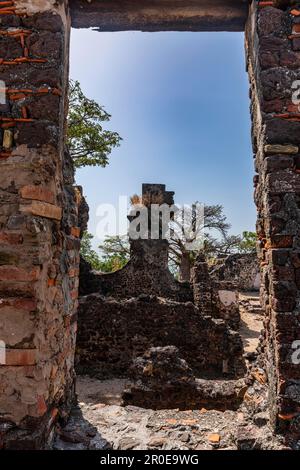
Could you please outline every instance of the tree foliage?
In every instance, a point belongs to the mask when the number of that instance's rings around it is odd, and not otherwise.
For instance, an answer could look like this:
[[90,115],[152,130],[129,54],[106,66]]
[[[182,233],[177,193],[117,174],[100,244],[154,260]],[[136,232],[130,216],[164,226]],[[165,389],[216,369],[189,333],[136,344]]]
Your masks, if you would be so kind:
[[81,246],[80,253],[83,258],[91,265],[93,269],[97,270],[101,270],[101,261],[100,257],[97,253],[92,247],[92,241],[94,237],[93,235],[85,231],[81,240]]
[[130,248],[128,238],[127,236],[107,236],[102,245],[99,246],[100,249],[103,255],[101,263],[101,270],[104,272],[113,272],[124,267],[127,263],[130,257]]
[[[235,253],[254,253],[256,249],[256,243],[257,237],[255,232],[243,232],[242,236],[238,235],[232,235],[228,233],[230,226],[224,214],[222,206],[205,206],[204,211],[205,216],[204,231],[204,242],[201,250],[205,255],[208,261],[213,264],[218,256],[225,256]],[[103,243],[99,247],[101,251],[99,254],[94,251],[91,243],[93,236],[86,232],[83,237],[81,251],[82,256],[91,264],[93,268],[102,272],[113,272],[120,269],[126,265],[130,258],[130,248],[128,236],[107,236]],[[174,275],[183,281],[189,281],[192,267],[199,251],[191,251],[186,249],[185,242],[189,241],[175,235],[169,239],[169,261],[170,269]]]
[[244,231],[238,248],[240,253],[255,253],[256,251],[257,236],[256,232],[246,231]]
[[103,128],[103,123],[110,121],[111,115],[106,112],[104,108],[95,101],[85,96],[78,81],[70,81],[69,86],[69,106],[68,117],[67,140],[68,149],[73,160],[75,168],[90,166],[99,166],[104,167],[108,164],[110,155],[113,148],[118,147],[122,139],[117,132],[108,131]]
[[108,237],[104,240],[103,244],[99,246],[101,253],[97,253],[92,247],[92,241],[94,236],[88,232],[84,232],[81,244],[81,256],[91,265],[94,270],[106,273],[113,272],[118,270],[125,266],[128,261],[130,256],[129,247],[129,243],[127,237]]

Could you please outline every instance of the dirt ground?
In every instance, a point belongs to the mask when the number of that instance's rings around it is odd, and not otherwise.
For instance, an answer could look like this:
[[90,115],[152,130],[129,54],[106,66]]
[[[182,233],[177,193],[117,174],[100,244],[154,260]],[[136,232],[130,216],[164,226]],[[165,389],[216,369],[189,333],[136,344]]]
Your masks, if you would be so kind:
[[243,340],[244,348],[245,353],[253,352],[257,349],[260,334],[263,327],[263,316],[260,304],[259,297],[259,293],[253,292],[247,293],[240,293],[239,296],[240,303],[241,325],[239,330]]

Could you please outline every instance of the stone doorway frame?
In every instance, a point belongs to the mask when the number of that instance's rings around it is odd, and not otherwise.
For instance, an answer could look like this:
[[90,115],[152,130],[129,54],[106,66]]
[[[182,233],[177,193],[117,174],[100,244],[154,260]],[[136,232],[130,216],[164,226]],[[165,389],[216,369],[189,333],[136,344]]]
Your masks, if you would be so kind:
[[[294,342],[298,340],[300,320],[300,241],[298,233],[300,226],[300,123],[299,110],[292,101],[292,85],[300,77],[296,69],[300,67],[299,16],[290,9],[283,10],[272,7],[271,2],[240,0],[189,0],[124,1],[46,0],[12,0],[8,6],[0,1],[2,32],[8,56],[1,61],[0,68],[6,84],[9,106],[16,114],[3,117],[1,123],[4,136],[1,158],[5,210],[2,219],[0,237],[5,249],[5,262],[0,268],[2,302],[1,313],[8,326],[1,329],[7,345],[6,363],[0,367],[2,420],[6,427],[0,444],[6,448],[27,447],[42,448],[50,437],[58,415],[67,414],[74,394],[74,373],[73,366],[75,345],[80,233],[78,210],[80,195],[68,170],[64,155],[64,135],[71,14],[74,27],[98,27],[107,31],[138,29],[150,31],[174,30],[201,31],[242,31],[246,22],[246,47],[248,71],[250,80],[255,161],[255,199],[258,209],[257,231],[259,239],[258,255],[261,264],[262,282],[261,298],[265,312],[265,363],[269,381],[271,421],[282,429],[291,427],[300,413],[300,366],[293,362]],[[19,324],[17,343],[11,338],[10,327]],[[6,391],[13,387],[18,395],[18,407]],[[12,37],[20,39],[19,50],[12,43]],[[15,34],[9,34],[9,28],[14,28]],[[30,429],[26,436],[23,429]]]

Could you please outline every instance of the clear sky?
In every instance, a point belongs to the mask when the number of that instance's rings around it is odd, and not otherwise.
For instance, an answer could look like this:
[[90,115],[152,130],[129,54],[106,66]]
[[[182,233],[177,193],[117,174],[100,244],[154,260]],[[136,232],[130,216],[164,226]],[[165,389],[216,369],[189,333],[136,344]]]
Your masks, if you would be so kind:
[[245,230],[255,230],[256,211],[253,201],[253,161],[250,137],[250,125],[248,79],[245,69],[244,38],[242,33],[192,33],[186,32],[144,33],[137,32],[101,33],[90,30],[73,30],[71,45],[71,77],[80,81],[83,90],[87,96],[96,100],[113,116],[108,128],[119,132],[124,139],[120,148],[113,151],[109,166],[105,168],[85,168],[77,172],[77,183],[82,185],[90,207],[90,219],[89,230],[95,234],[97,221],[96,208],[101,203],[117,204],[119,196],[140,193],[142,182],[166,184],[168,190],[175,191],[175,202],[188,204],[197,200],[207,204],[222,204],[232,228],[231,232],[237,234]]

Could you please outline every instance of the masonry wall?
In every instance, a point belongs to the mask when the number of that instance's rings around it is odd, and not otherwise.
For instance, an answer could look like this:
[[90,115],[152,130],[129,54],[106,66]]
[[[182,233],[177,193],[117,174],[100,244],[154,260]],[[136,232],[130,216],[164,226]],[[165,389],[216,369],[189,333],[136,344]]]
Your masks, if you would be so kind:
[[247,254],[234,254],[230,255],[224,259],[219,261],[219,263],[210,271],[211,277],[217,281],[225,281],[234,282],[239,291],[259,291],[260,287],[260,270],[256,252]]
[[299,307],[300,251],[299,237],[300,221],[300,146],[300,115],[298,106],[292,103],[293,82],[300,79],[300,16],[299,9],[288,8],[282,9],[258,6],[257,2],[253,2],[247,28],[247,39],[248,67],[251,83],[253,131],[253,146],[255,154],[255,164],[257,175],[255,179],[255,198],[258,209],[258,217],[257,230],[259,238],[259,256],[262,280],[261,296],[266,314],[265,322],[266,332],[266,353],[265,361],[269,382],[271,415],[273,424],[277,424],[282,429],[287,429],[299,437],[300,367],[293,359],[293,342],[299,339],[300,311]]
[[4,364],[0,364],[0,448],[43,448],[51,441],[53,425],[59,417],[66,417],[74,395],[74,377],[73,364],[75,344],[77,295],[78,285],[79,249],[77,211],[80,195],[73,186],[72,165],[64,151],[65,101],[68,66],[69,32],[69,20],[64,1],[32,1],[0,2],[0,78],[5,86],[6,102],[0,106],[0,199],[1,203],[0,222],[0,339],[6,345]]
[[[55,419],[66,416],[73,397],[74,384],[73,357],[75,345],[79,235],[77,212],[80,196],[73,186],[72,173],[63,145],[65,100],[68,63],[69,19],[65,8],[67,0],[14,0],[0,3],[0,78],[4,83],[7,100],[0,107],[1,142],[0,157],[0,242],[0,342],[5,345],[6,358],[0,369],[0,448],[43,448],[50,439]],[[255,178],[255,197],[259,214],[257,227],[262,284],[261,293],[266,316],[265,361],[269,383],[272,423],[290,431],[289,435],[299,437],[300,367],[293,359],[293,343],[299,339],[300,243],[299,239],[300,219],[300,115],[298,107],[292,101],[293,83],[300,78],[300,9],[266,7],[253,0],[247,28],[247,62],[250,76],[253,126],[253,144],[257,174]],[[180,307],[174,307],[178,320],[177,332],[184,331]],[[195,309],[188,305],[187,312]]]
[[208,265],[203,255],[199,254],[196,259],[191,275],[194,301],[195,304],[201,313],[216,318],[224,320],[227,325],[234,330],[238,330],[240,326],[240,319],[239,302],[237,286],[235,283],[223,280],[216,280],[209,272]]
[[103,274],[92,271],[90,266],[83,260],[81,264],[80,281],[80,295],[86,295],[92,293],[98,292],[103,295],[121,299],[126,298],[136,297],[144,294],[165,297],[178,301],[184,302],[193,300],[193,295],[191,287],[188,282],[180,282],[176,280],[169,270],[168,265],[168,248],[167,241],[155,240],[137,240],[132,244],[133,246],[130,259],[126,266],[116,272]]
[[238,333],[230,329],[224,321],[203,315],[191,302],[184,303],[150,296],[144,296],[127,300],[108,299],[98,294],[92,294],[81,298],[78,315],[77,367],[79,372],[94,374],[101,378],[106,377],[126,377],[133,360],[151,347],[170,346],[176,346],[179,350],[180,354],[187,362],[197,376],[206,377],[238,376],[242,376],[244,372],[243,351],[242,341]]

